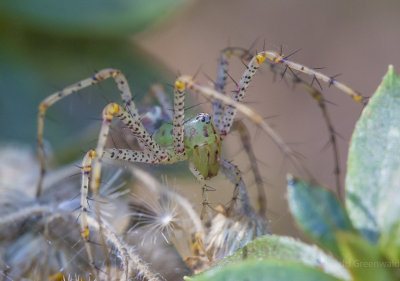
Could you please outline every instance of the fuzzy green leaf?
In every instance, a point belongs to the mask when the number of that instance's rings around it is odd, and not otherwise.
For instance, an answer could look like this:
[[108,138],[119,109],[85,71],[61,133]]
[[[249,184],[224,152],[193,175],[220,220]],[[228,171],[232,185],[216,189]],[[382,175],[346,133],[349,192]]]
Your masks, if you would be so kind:
[[[0,38],[0,112],[0,141],[6,142],[12,140],[17,140],[26,143],[36,144],[37,116],[37,109],[40,102],[51,94],[85,78],[92,76],[96,71],[105,68],[118,68],[126,75],[136,104],[140,106],[141,97],[146,96],[152,83],[170,83],[174,78],[161,63],[127,40],[79,40],[61,39],[55,40],[51,37],[31,34],[17,34],[6,38]],[[106,104],[110,102],[121,102],[119,90],[111,78],[96,85],[89,87],[58,102],[48,110],[46,115],[44,136],[50,143],[59,161],[65,163],[75,160],[82,156],[82,152],[93,147],[98,136],[101,120],[101,113]],[[87,128],[94,123],[91,130]]]
[[392,280],[396,280],[396,269],[398,272],[398,263],[394,264],[384,258],[381,253],[378,247],[370,243],[356,235],[349,233],[339,233],[338,236],[340,249],[343,259],[343,264],[351,271],[354,281],[369,281],[384,280],[388,281]]
[[319,247],[309,245],[290,237],[271,235],[266,235],[256,239],[239,250],[233,255],[226,258],[214,266],[217,267],[223,267],[235,262],[251,259],[262,260],[267,260],[271,259],[292,262],[296,262],[321,269],[327,273],[348,281],[351,277],[344,267],[336,260],[322,251]]
[[334,194],[327,190],[316,186],[312,186],[306,182],[289,176],[288,179],[288,199],[291,212],[302,230],[319,245],[333,253],[338,258],[340,255],[336,234],[337,231],[342,231],[355,232],[355,231],[343,205]]
[[87,38],[92,37],[111,37],[131,35],[134,32],[141,31],[146,27],[165,18],[180,9],[188,1],[182,0],[115,0],[111,1],[107,0],[70,0],[66,1],[38,0],[33,1],[27,0],[2,0],[0,3],[0,18],[9,22],[8,25],[16,25],[31,29],[32,28],[42,32],[49,32],[57,35],[64,34],[71,36],[78,36]]
[[251,260],[238,263],[235,263],[225,267],[221,267],[209,270],[201,274],[191,277],[186,277],[185,281],[230,281],[228,280],[237,281],[288,281],[292,280],[303,281],[328,281],[341,280],[329,275],[318,269],[299,264],[279,261],[263,261]]
[[400,192],[400,159],[399,155],[400,147],[400,79],[391,66],[377,90],[364,110],[352,137],[348,160],[348,168],[346,180],[346,196],[348,212],[356,228],[358,228],[365,238],[375,244],[382,235],[383,244],[398,254],[400,250],[400,233],[398,228],[400,219],[400,201],[398,200]]

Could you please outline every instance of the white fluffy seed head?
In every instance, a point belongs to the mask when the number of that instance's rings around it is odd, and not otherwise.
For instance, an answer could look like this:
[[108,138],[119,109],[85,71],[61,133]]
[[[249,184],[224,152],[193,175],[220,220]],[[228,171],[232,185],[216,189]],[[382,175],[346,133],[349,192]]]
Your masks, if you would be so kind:
[[143,198],[139,201],[136,197],[132,205],[133,212],[129,214],[135,222],[130,231],[140,229],[145,232],[142,243],[149,242],[149,241],[154,243],[161,237],[168,243],[170,243],[170,237],[174,234],[176,229],[181,229],[182,218],[180,218],[180,214],[176,205],[169,197],[162,194],[156,201],[152,202],[143,201]]

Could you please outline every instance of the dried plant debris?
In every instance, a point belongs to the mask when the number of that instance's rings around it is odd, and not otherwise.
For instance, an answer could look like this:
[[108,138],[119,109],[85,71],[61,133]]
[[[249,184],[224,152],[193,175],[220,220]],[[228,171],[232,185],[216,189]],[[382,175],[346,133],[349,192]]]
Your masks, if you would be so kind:
[[[0,188],[0,276],[5,280],[128,280],[140,277],[149,280],[182,280],[184,276],[204,270],[249,242],[255,237],[268,233],[267,225],[255,212],[249,203],[246,189],[242,181],[237,188],[237,200],[225,207],[221,206],[216,208],[217,214],[209,221],[203,222],[189,200],[165,184],[161,183],[144,170],[134,167],[124,171],[116,166],[105,163],[103,178],[97,199],[88,197],[88,212],[87,221],[90,232],[89,242],[94,261],[91,265],[81,234],[79,223],[81,213],[79,193],[80,169],[74,165],[48,171],[41,195],[36,198],[35,191],[38,176],[39,164],[28,148],[3,146],[0,155],[1,179]],[[141,198],[134,193],[139,187],[141,191]],[[235,175],[227,173],[228,179],[234,180]],[[99,208],[100,222],[95,208]]]

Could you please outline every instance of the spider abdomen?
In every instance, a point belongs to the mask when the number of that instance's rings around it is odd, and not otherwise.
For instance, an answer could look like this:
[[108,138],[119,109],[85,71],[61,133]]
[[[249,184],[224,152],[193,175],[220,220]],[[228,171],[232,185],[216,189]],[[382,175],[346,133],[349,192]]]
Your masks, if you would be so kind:
[[[186,156],[190,164],[192,164],[194,168],[196,168],[205,179],[213,177],[218,174],[220,164],[221,142],[221,138],[219,133],[209,115],[205,113],[199,113],[196,117],[185,122],[184,127],[184,144]],[[173,125],[170,123],[166,123],[160,127],[154,138],[157,143],[164,147],[173,151]]]

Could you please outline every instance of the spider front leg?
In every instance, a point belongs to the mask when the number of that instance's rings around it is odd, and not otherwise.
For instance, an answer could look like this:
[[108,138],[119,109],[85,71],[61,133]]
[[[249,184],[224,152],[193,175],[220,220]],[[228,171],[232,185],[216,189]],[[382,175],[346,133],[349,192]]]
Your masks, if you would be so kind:
[[[83,159],[81,171],[82,176],[81,187],[81,193],[80,208],[81,212],[80,217],[80,222],[81,236],[85,246],[89,261],[97,281],[97,268],[94,261],[94,258],[91,246],[90,233],[88,221],[89,203],[89,180],[91,176],[92,168],[92,163],[96,156],[96,150],[94,149],[88,151]],[[156,155],[150,152],[136,151],[125,149],[106,149],[102,158],[119,160],[118,159],[134,162],[142,162],[147,163],[157,161]],[[100,211],[99,213],[96,197],[94,201],[97,215],[99,217]],[[97,196],[98,191],[94,191],[94,195]],[[100,230],[101,228],[101,223],[99,222]],[[101,241],[104,246],[103,241]]]
[[121,160],[136,162],[145,162],[162,163],[167,164],[185,160],[186,158],[184,143],[184,94],[185,85],[181,83],[177,80],[175,84],[174,99],[173,137],[173,151],[168,151],[160,146],[145,129],[142,123],[138,119],[116,103],[111,103],[104,108],[102,116],[103,122],[100,132],[98,142],[96,149],[96,156],[93,162],[92,173],[90,181],[90,187],[96,195],[100,186],[101,172],[101,159],[105,155],[111,159],[118,159],[116,153],[104,154],[104,151],[112,120],[115,116],[123,123],[144,146],[148,150],[143,153],[135,152],[136,157],[131,157],[125,156]]
[[[96,150],[96,157],[93,166],[93,176],[90,183],[91,188],[96,192],[100,184],[101,162],[110,127],[111,122],[115,116],[123,122],[131,131],[136,138],[150,151],[149,155],[154,154],[155,158],[154,163],[161,162],[166,164],[180,161],[186,158],[184,143],[184,108],[185,84],[180,82],[177,80],[175,84],[174,97],[173,133],[173,152],[170,152],[161,147],[144,128],[143,124],[128,112],[117,104],[113,103],[107,105],[103,111],[103,124],[100,133]],[[141,161],[132,161],[136,163]]]
[[[158,145],[144,128],[141,122],[133,118],[133,116],[117,104],[113,103],[106,106],[103,112],[103,124],[100,133],[96,150],[89,151],[83,159],[82,168],[81,203],[81,210],[82,212],[80,221],[81,225],[81,233],[88,255],[90,262],[95,272],[94,262],[89,240],[89,230],[87,221],[88,211],[88,189],[90,188],[94,195],[95,209],[98,220],[99,220],[101,244],[105,245],[104,240],[101,235],[101,228],[102,226],[99,209],[97,207],[97,202],[98,190],[100,185],[101,171],[101,166],[102,158],[115,159],[119,159],[132,162],[150,162],[155,163],[169,159],[167,152]],[[131,131],[136,138],[142,142],[145,146],[146,151],[136,151],[116,149],[111,149],[105,150],[105,146],[111,124],[114,116],[121,120]]]
[[[90,183],[91,188],[96,194],[100,185],[101,169],[101,160],[103,156],[107,139],[112,121],[114,116],[118,118],[144,146],[146,151],[142,153],[138,152],[135,152],[136,158],[134,155],[122,157],[119,159],[132,162],[151,162],[155,163],[160,162],[169,161],[170,159],[168,152],[159,145],[145,129],[142,123],[134,118],[130,113],[116,103],[108,104],[103,111],[103,123],[100,132],[98,142],[96,149],[96,158],[94,159],[92,175]],[[111,159],[118,159],[120,153],[110,152],[111,153],[104,154]]]
[[40,163],[41,170],[36,192],[36,196],[40,195],[45,173],[45,159],[43,147],[44,117],[48,108],[58,101],[82,89],[98,83],[108,78],[112,77],[117,85],[124,105],[129,111],[132,117],[137,120],[139,117],[138,112],[134,104],[131,92],[126,78],[122,73],[122,72],[116,69],[103,69],[91,77],[84,79],[49,96],[41,102],[39,106],[37,139],[38,143],[38,156]]
[[82,176],[81,185],[81,191],[80,210],[81,208],[80,222],[81,236],[84,243],[90,264],[96,280],[98,279],[97,272],[94,261],[94,259],[89,238],[89,229],[87,215],[88,217],[88,199],[89,201],[88,195],[89,181],[91,170],[92,161],[95,157],[96,152],[93,148],[92,150],[88,151],[84,157],[82,161],[82,165],[81,172]]

